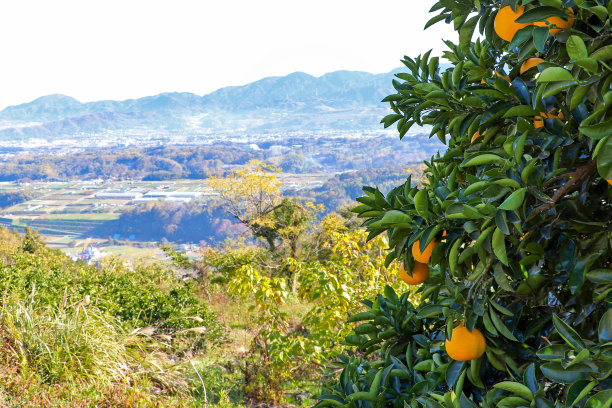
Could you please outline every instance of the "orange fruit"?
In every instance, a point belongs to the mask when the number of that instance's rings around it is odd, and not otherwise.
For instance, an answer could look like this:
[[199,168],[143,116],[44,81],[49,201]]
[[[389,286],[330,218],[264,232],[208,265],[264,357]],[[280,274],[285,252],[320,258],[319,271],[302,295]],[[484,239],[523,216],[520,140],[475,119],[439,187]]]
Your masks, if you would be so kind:
[[451,340],[446,340],[445,347],[447,353],[454,361],[468,361],[478,358],[484,354],[486,347],[486,341],[482,333],[477,329],[475,329],[471,332],[462,324],[452,329]]
[[[573,17],[569,17],[567,21],[566,21],[561,18],[557,16],[552,16],[545,19],[545,21],[531,23],[536,26],[545,27],[550,25],[557,28],[552,28],[548,31],[552,34],[556,34],[563,29],[568,29],[575,21]],[[569,9],[567,13],[571,16],[573,16],[573,10]]]
[[510,6],[505,6],[498,11],[494,21],[494,30],[499,37],[506,41],[511,41],[518,30],[528,26],[530,24],[523,24],[517,23],[514,21],[524,13],[524,6],[518,6],[515,13]]
[[475,140],[481,136],[481,135],[477,130],[476,134],[475,132],[471,139],[471,143],[474,143]]
[[437,243],[433,240],[429,243],[423,252],[420,252],[419,246],[421,241],[417,240],[412,247],[412,253],[413,257],[417,262],[424,263],[428,263],[431,256],[434,248]]
[[408,274],[403,263],[400,268],[400,278],[405,282],[410,285],[418,285],[422,283],[426,280],[429,275],[429,267],[426,263],[415,262],[412,272],[412,277]]
[[552,118],[563,119],[564,117],[563,112],[559,112],[558,116],[552,113],[557,110],[554,108],[550,110],[548,114],[541,112],[540,115],[542,116],[535,116],[533,122],[533,124],[536,129],[541,128],[544,126],[544,119],[548,118]]
[[544,62],[544,60],[540,58],[529,58],[521,65],[520,69],[520,73],[521,75],[525,72],[534,67],[538,65],[539,63]]
[[[494,74],[510,82],[510,77],[499,73],[498,71],[494,71]],[[485,84],[486,82],[485,78],[481,79],[481,84]]]
[[612,178],[605,180],[609,183],[608,184],[612,185]]
[[509,83],[510,81],[510,77],[508,76],[506,76],[502,74],[497,71],[494,71],[495,74],[500,77],[508,81]]

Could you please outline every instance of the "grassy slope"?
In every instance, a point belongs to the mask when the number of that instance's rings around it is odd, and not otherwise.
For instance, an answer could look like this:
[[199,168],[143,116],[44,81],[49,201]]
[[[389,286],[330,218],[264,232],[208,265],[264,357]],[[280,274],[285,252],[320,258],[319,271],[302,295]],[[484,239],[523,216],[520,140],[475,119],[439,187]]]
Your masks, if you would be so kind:
[[186,356],[204,355],[211,341],[200,329],[203,324],[215,338],[223,333],[215,329],[215,324],[202,299],[196,297],[197,291],[190,289],[163,269],[125,269],[121,262],[109,263],[100,270],[72,261],[61,253],[40,246],[31,253],[25,250],[22,238],[0,228],[0,284],[3,293],[0,311],[0,407],[147,407],[200,406],[203,402],[203,391],[196,373]]

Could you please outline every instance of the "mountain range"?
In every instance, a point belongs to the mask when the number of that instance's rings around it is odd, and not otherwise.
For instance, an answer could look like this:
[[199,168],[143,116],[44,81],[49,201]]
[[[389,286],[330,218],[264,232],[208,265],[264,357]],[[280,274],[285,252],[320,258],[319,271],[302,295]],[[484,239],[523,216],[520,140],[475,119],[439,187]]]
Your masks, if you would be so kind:
[[242,86],[225,87],[204,96],[188,93],[163,93],[158,95],[120,101],[108,100],[83,103],[67,95],[50,95],[41,97],[31,102],[6,108],[0,112],[0,140],[14,143],[34,139],[49,141],[83,139],[84,135],[93,137],[86,140],[98,140],[109,135],[116,137],[151,136],[171,142],[174,137],[192,136],[205,140],[215,134],[230,134],[236,137],[258,134],[285,134],[289,132],[311,133],[382,132],[381,118],[388,113],[388,105],[379,101],[393,91],[392,80],[397,70],[382,74],[374,74],[356,71],[336,71],[317,77],[300,72],[278,77],[270,77]]

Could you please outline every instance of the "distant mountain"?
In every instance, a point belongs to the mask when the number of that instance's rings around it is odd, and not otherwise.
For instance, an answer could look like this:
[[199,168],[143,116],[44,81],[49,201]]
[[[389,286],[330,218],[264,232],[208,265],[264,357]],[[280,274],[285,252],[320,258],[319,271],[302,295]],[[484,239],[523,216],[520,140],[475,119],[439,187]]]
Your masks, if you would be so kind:
[[202,97],[191,93],[163,93],[158,95],[121,101],[100,101],[84,103],[66,95],[49,95],[24,104],[8,107],[0,112],[0,140],[16,142],[32,138],[49,140],[82,138],[85,134],[99,137],[109,134],[114,136],[135,134],[171,138],[175,135],[209,135],[218,132],[229,132],[236,134],[299,132],[311,133],[316,132],[379,131],[383,129],[379,122],[381,117],[387,113],[388,107],[379,101],[393,91],[391,82],[396,71],[383,74],[375,74],[353,71],[338,71],[316,77],[300,72],[280,77],[270,77],[242,86],[225,87]]

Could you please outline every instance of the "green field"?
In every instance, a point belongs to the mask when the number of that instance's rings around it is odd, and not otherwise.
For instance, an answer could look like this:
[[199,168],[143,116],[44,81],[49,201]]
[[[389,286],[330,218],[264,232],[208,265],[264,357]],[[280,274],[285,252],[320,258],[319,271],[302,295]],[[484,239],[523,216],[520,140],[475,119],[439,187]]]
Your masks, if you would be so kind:
[[[182,192],[197,192],[202,194],[197,199],[204,202],[210,199],[212,191],[205,180],[130,181],[108,180],[102,181],[46,182],[18,183],[0,183],[0,192],[15,192],[28,189],[37,193],[36,198],[0,210],[0,224],[23,231],[26,226],[35,229],[50,246],[74,255],[82,249],[82,243],[88,238],[98,238],[98,246],[103,253],[120,254],[131,258],[141,255],[147,257],[151,255],[151,249],[127,245],[109,246],[108,236],[94,237],[96,229],[106,223],[118,220],[122,213],[140,204],[138,200],[128,197],[101,197],[96,195],[103,193],[130,193],[133,197],[144,198],[147,192],[177,193]],[[280,177],[284,185],[290,188],[309,188],[324,183],[330,176],[322,174],[282,174]],[[135,243],[139,246],[146,246],[146,244]]]

